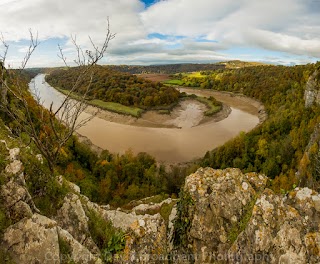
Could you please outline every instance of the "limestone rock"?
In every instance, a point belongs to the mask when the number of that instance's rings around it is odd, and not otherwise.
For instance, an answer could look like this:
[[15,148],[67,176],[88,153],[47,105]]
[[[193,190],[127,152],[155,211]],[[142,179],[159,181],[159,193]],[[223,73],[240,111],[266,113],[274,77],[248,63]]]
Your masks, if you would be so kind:
[[196,173],[189,175],[186,179],[184,188],[185,192],[189,193],[193,201],[192,210],[192,215],[190,215],[191,225],[189,233],[189,248],[193,254],[197,254],[197,263],[207,262],[212,254],[225,254],[230,246],[232,237],[232,233],[236,232],[236,224],[251,210],[251,206],[254,202],[258,194],[257,192],[265,187],[266,181],[266,176],[254,174],[243,175],[239,169],[216,170],[209,168],[204,169],[200,168]]
[[317,208],[320,197],[318,193],[307,188],[297,188],[289,193],[288,197],[282,197],[273,193],[271,190],[266,189],[256,203],[253,210],[251,218],[246,228],[239,236],[227,254],[231,256],[237,256],[241,261],[238,263],[256,263],[255,260],[259,259],[259,263],[319,263],[320,259],[320,245],[319,220],[320,215],[316,208]]
[[63,206],[58,210],[57,215],[57,221],[59,225],[64,229],[68,231],[79,243],[85,246],[93,253],[99,253],[99,250],[92,239],[89,231],[88,222],[88,217],[87,217],[79,197],[75,194],[69,193],[65,196]]
[[147,204],[143,203],[138,205],[133,208],[132,207],[132,212],[134,212],[137,214],[150,214],[153,212],[159,212],[162,205],[166,204],[170,204],[174,202],[174,200],[170,198],[168,198],[159,203],[155,203]]
[[78,194],[80,194],[80,187],[75,184],[71,182],[66,180],[62,175],[58,176],[57,175],[57,180],[60,185],[65,184],[75,193]]
[[307,83],[306,85],[304,97],[305,101],[305,107],[309,107],[312,106],[313,103],[315,103],[319,104],[320,102],[320,85],[318,77],[319,73],[319,72],[317,69],[309,78]]
[[12,178],[5,184],[1,186],[0,191],[0,198],[2,199],[4,207],[6,208],[9,215],[11,219],[15,222],[20,220],[24,217],[29,217],[32,215],[32,211],[39,212],[39,211],[35,206],[33,202],[32,198],[25,186],[23,174],[22,174],[17,178]]
[[11,162],[11,163],[6,166],[5,171],[7,174],[12,175],[10,174],[15,175],[20,174],[23,170],[23,165],[21,161],[19,160],[15,160]]
[[114,257],[114,263],[158,263],[159,256],[164,256],[167,251],[167,227],[163,218],[157,213],[153,215],[145,214],[138,215],[134,212],[125,212],[120,209],[114,210],[105,210],[106,207],[102,207],[86,199],[86,206],[88,210],[92,210],[94,211],[105,219],[112,222],[113,226],[120,229],[126,233],[126,241],[124,252]]
[[59,250],[58,235],[56,231],[56,222],[44,216],[35,213],[30,219],[26,218],[11,226],[6,229],[3,236],[3,241],[1,245],[3,249],[8,251],[12,258],[17,263],[53,263],[55,264],[60,263],[59,254]]
[[9,149],[9,159],[12,161],[17,160],[19,159],[20,149],[18,148],[12,148],[14,149]]
[[68,254],[65,253],[60,251],[60,258],[65,261],[69,262],[73,261],[74,263],[81,264],[101,264],[103,263],[101,259],[92,254],[86,247],[81,244],[76,240],[74,238],[70,233],[63,229],[59,227],[58,226],[57,231],[58,231],[59,239],[64,241],[67,245],[68,249]]

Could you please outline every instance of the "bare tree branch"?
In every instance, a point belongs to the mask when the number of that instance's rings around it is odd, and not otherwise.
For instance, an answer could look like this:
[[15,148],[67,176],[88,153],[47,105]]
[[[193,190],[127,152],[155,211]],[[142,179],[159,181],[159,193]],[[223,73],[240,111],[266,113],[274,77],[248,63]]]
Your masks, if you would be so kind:
[[[103,43],[99,48],[89,36],[92,49],[84,52],[81,46],[77,42],[76,36],[70,36],[76,53],[76,57],[74,61],[81,70],[79,74],[61,103],[55,109],[52,103],[48,110],[44,109],[41,104],[41,98],[35,91],[34,100],[27,91],[27,89],[17,74],[15,75],[6,69],[4,64],[7,58],[9,46],[5,41],[2,34],[0,40],[5,51],[0,54],[1,70],[0,89],[9,93],[15,103],[10,106],[1,103],[1,108],[16,124],[20,130],[28,134],[46,160],[51,171],[53,173],[56,162],[62,149],[68,140],[77,129],[83,126],[94,117],[94,115],[84,118],[79,118],[88,105],[86,104],[87,97],[90,91],[93,78],[95,65],[102,59],[108,47],[109,43],[115,36],[110,30],[109,18],[107,21],[107,28]],[[38,32],[35,36],[30,29],[30,43],[27,51],[19,69],[21,71],[25,68],[33,53],[40,43],[38,40]],[[58,45],[59,52],[58,56],[63,62],[65,66],[70,67],[62,47]],[[87,84],[85,89],[80,92],[80,85],[84,82]],[[77,95],[77,100],[74,99],[74,95]],[[4,97],[8,97],[6,93]]]

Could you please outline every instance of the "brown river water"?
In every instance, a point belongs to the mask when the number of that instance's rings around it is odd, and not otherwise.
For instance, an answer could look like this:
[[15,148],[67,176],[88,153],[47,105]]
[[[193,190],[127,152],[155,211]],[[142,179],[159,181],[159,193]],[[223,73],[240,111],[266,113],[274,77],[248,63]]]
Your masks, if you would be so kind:
[[[197,119],[202,117],[199,111],[202,108],[196,102],[190,102],[182,107],[181,114],[172,121],[173,123],[177,122],[181,128],[160,128],[130,125],[116,122],[111,122],[96,116],[83,127],[80,128],[77,132],[91,140],[92,143],[102,148],[115,153],[123,153],[130,148],[134,153],[143,152],[147,152],[156,158],[158,162],[175,163],[186,162],[203,156],[207,151],[223,144],[236,136],[242,131],[246,132],[251,130],[259,123],[258,112],[260,106],[258,102],[245,97],[238,97],[225,93],[221,92],[197,90],[186,88],[180,88],[180,90],[189,93],[193,93],[200,96],[214,96],[218,100],[230,106],[232,110],[228,117],[218,122],[210,121],[197,126]],[[36,90],[40,97],[43,105],[48,108],[52,101],[55,106],[63,99],[63,95],[47,84],[44,80],[45,74],[40,74],[33,79],[30,84],[31,91]],[[90,115],[84,112],[81,117],[85,118]],[[192,120],[191,124],[188,120]]]

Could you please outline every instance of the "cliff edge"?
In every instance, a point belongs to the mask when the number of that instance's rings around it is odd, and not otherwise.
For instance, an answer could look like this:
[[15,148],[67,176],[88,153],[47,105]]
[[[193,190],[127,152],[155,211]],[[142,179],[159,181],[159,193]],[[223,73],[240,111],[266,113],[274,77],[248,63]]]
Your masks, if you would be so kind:
[[[132,203],[130,209],[115,209],[94,203],[80,193],[79,187],[67,181],[61,175],[55,180],[68,191],[59,210],[51,217],[45,216],[36,208],[25,182],[23,165],[19,159],[19,148],[7,149],[9,162],[2,174],[6,176],[5,182],[1,183],[0,193],[2,205],[11,224],[2,231],[1,240],[1,249],[8,263],[173,263],[319,263],[320,259],[320,195],[315,191],[308,188],[296,188],[284,195],[277,195],[267,188],[268,181],[266,176],[255,173],[244,174],[238,169],[215,170],[211,168],[201,168],[186,178],[181,197],[178,201],[169,198],[163,201],[153,202],[150,198]],[[113,229],[113,234],[106,243],[99,243]]]

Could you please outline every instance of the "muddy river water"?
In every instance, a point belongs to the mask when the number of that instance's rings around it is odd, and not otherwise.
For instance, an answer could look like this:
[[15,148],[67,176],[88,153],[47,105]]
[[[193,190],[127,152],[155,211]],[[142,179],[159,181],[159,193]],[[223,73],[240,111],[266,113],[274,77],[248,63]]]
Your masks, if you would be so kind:
[[[181,115],[177,119],[182,124],[188,124],[179,128],[160,128],[141,126],[137,126],[121,123],[108,121],[104,118],[95,117],[83,127],[80,128],[77,132],[91,140],[92,143],[104,149],[107,149],[112,152],[123,153],[130,148],[135,153],[142,152],[146,152],[152,155],[160,162],[176,163],[189,161],[195,158],[202,157],[207,151],[223,144],[243,131],[247,132],[256,126],[259,122],[258,113],[259,103],[244,97],[236,97],[226,93],[181,88],[181,92],[192,93],[202,96],[214,96],[218,100],[230,106],[232,110],[228,117],[218,122],[211,121],[197,126],[191,126],[189,122],[184,122],[190,117],[193,121],[200,115],[198,106],[191,102],[189,107],[184,105],[185,111],[181,111]],[[32,91],[36,90],[44,106],[48,108],[52,102],[57,106],[64,96],[58,92],[44,81],[45,74],[39,74],[30,82],[30,88]],[[84,118],[88,117],[89,113],[83,113],[81,117]]]

